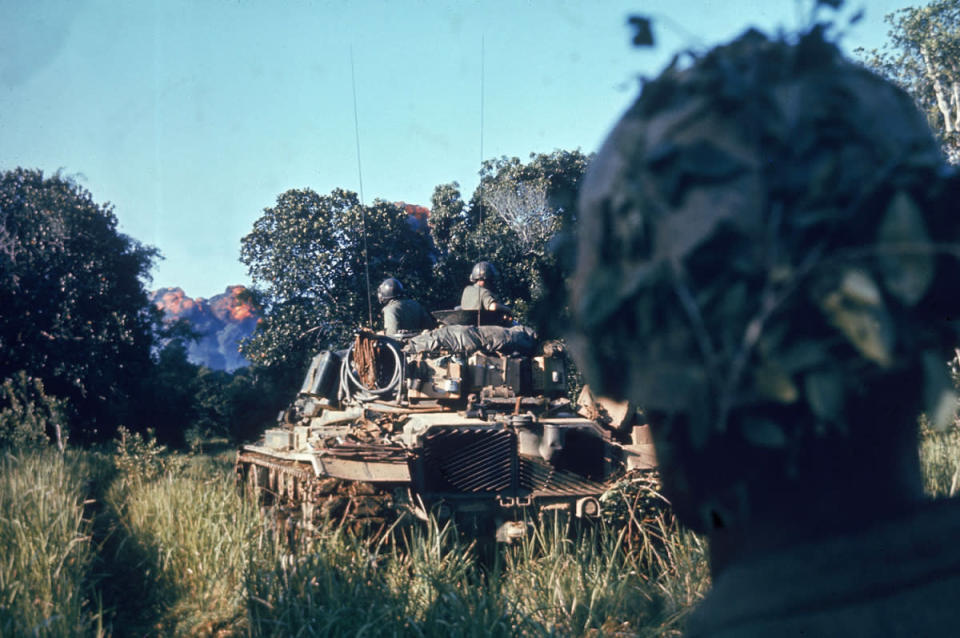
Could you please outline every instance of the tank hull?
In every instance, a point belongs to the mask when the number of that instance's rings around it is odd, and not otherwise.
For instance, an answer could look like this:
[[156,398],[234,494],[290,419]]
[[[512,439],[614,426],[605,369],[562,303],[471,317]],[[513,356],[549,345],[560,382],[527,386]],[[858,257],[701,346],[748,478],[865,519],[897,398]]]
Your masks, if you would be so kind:
[[[579,518],[597,518],[602,514],[601,498],[614,483],[632,471],[652,471],[656,464],[645,425],[636,423],[636,410],[608,411],[595,399],[573,403],[558,395],[563,366],[556,356],[524,357],[479,352],[460,357],[448,353],[427,357],[407,351],[375,352],[369,343],[383,338],[364,336],[368,359],[384,367],[402,365],[404,370],[368,371],[368,378],[401,378],[401,386],[380,394],[365,387],[352,396],[341,387],[362,374],[348,354],[340,365],[354,367],[341,373],[338,400],[309,390],[329,386],[330,356],[317,356],[297,400],[257,443],[240,447],[237,458],[238,479],[264,504],[290,513],[299,511],[306,526],[325,519],[381,529],[402,514],[453,520],[507,542],[524,533],[526,521],[545,511],[566,511]],[[543,393],[544,386],[553,383],[553,396]]]

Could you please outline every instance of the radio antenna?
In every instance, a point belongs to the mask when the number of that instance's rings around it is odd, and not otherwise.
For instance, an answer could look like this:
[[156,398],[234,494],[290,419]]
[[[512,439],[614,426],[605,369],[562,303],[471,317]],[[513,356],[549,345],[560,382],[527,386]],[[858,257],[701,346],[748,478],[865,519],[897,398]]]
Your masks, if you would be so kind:
[[372,330],[373,327],[371,292],[366,222],[365,217],[365,204],[363,187],[361,157],[356,84],[355,78],[353,48],[351,44],[350,51],[350,59],[354,117],[355,123],[355,135],[358,175],[363,244],[364,266],[368,312],[368,325]]
[[480,160],[480,168],[478,192],[479,196],[478,221],[478,227],[483,223],[483,207],[484,203],[483,190],[483,172],[484,150],[483,146],[484,130],[484,97],[485,55],[484,36],[481,34],[480,71],[480,138],[479,142]]

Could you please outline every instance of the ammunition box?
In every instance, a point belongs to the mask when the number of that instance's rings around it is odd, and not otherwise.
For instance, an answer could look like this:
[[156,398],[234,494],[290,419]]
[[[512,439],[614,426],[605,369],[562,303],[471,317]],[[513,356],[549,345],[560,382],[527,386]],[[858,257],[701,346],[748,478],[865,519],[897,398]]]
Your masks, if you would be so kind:
[[310,428],[306,426],[295,426],[293,432],[293,439],[292,444],[294,449],[299,450],[303,450],[307,448],[307,441],[309,436]]
[[277,428],[272,428],[265,431],[265,446],[270,449],[283,450],[290,449],[293,444],[293,431]]
[[471,355],[467,364],[468,371],[467,375],[471,390],[476,391],[486,387],[503,387],[508,388],[518,395],[529,392],[530,382],[530,376],[529,359],[486,355],[478,352]]
[[566,392],[566,382],[565,367],[563,359],[559,357],[536,356],[532,358],[532,388],[534,393],[548,395]]
[[411,378],[408,387],[408,398],[413,399],[433,399],[444,398],[453,399],[460,398],[462,381],[463,365],[459,362],[451,360],[447,356],[435,359],[422,358],[416,362],[415,377]]

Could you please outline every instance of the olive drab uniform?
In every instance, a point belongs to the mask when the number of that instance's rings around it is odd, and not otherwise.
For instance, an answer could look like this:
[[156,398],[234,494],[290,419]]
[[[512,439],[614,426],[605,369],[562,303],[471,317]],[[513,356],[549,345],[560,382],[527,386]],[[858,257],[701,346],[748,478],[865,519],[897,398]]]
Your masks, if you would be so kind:
[[501,309],[509,313],[509,309],[505,307],[493,293],[487,285],[481,285],[477,282],[493,285],[498,277],[497,271],[493,264],[487,261],[480,261],[473,265],[469,278],[471,284],[465,287],[462,293],[460,307],[464,310],[488,310]]
[[435,327],[435,322],[431,315],[416,301],[411,299],[391,299],[383,307],[384,332],[388,335],[393,335],[402,332],[418,332],[425,329],[429,329]]
[[499,303],[497,297],[486,287],[476,284],[472,284],[465,287],[462,293],[460,305],[463,310],[492,310],[494,305]]

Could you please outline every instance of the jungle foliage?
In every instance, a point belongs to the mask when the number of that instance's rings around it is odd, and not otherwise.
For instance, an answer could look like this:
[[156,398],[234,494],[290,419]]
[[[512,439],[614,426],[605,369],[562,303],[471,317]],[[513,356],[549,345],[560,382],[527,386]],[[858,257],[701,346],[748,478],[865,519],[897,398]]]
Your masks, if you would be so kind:
[[[411,217],[403,204],[378,200],[362,206],[356,194],[339,188],[323,196],[307,188],[284,191],[242,240],[240,255],[256,285],[249,293],[264,309],[264,319],[242,351],[254,365],[229,375],[189,363],[186,345],[195,335],[180,325],[163,325],[144,289],[159,251],[119,232],[111,204],[101,204],[71,178],[20,168],[0,174],[0,376],[0,418],[3,425],[0,446],[29,447],[68,430],[74,442],[109,439],[120,425],[141,433],[152,428],[161,442],[178,448],[205,435],[226,435],[241,440],[256,435],[297,388],[308,361],[318,350],[342,347],[359,326],[381,327],[380,305],[368,294],[386,276],[401,279],[408,294],[430,309],[454,308],[474,262],[483,259],[496,263],[501,274],[497,291],[524,322],[534,320],[536,307],[547,299],[545,283],[563,282],[566,266],[558,240],[574,221],[576,192],[589,158],[580,151],[532,154],[527,162],[505,157],[483,163],[478,190],[465,200],[455,182],[436,187],[427,225]],[[547,314],[553,316],[563,306],[560,300]]]
[[18,169],[0,174],[0,326],[0,379],[12,378],[19,370],[42,381],[46,392],[69,402],[62,406],[76,422],[73,435],[85,440],[111,433],[115,424],[129,419],[140,380],[150,373],[151,319],[143,284],[159,252],[118,231],[116,217],[110,205],[96,203],[89,192],[68,177],[58,174],[46,178],[41,171]]
[[520,321],[533,321],[536,307],[547,299],[545,282],[561,282],[569,270],[558,240],[576,219],[575,195],[589,159],[581,151],[556,151],[550,154],[532,154],[528,162],[506,157],[484,162],[479,188],[465,201],[456,182],[437,186],[432,197],[428,233],[410,221],[402,205],[376,200],[372,205],[362,206],[356,194],[339,188],[324,196],[306,188],[287,191],[254,223],[253,230],[242,240],[241,257],[253,279],[255,294],[267,313],[253,337],[243,345],[244,354],[257,365],[302,372],[313,354],[323,349],[343,347],[354,330],[362,326],[381,327],[380,309],[375,298],[368,295],[367,274],[372,292],[383,278],[394,277],[403,282],[405,293],[431,309],[453,308],[457,304],[473,263],[480,260],[493,261],[500,273],[496,293],[516,311]]

